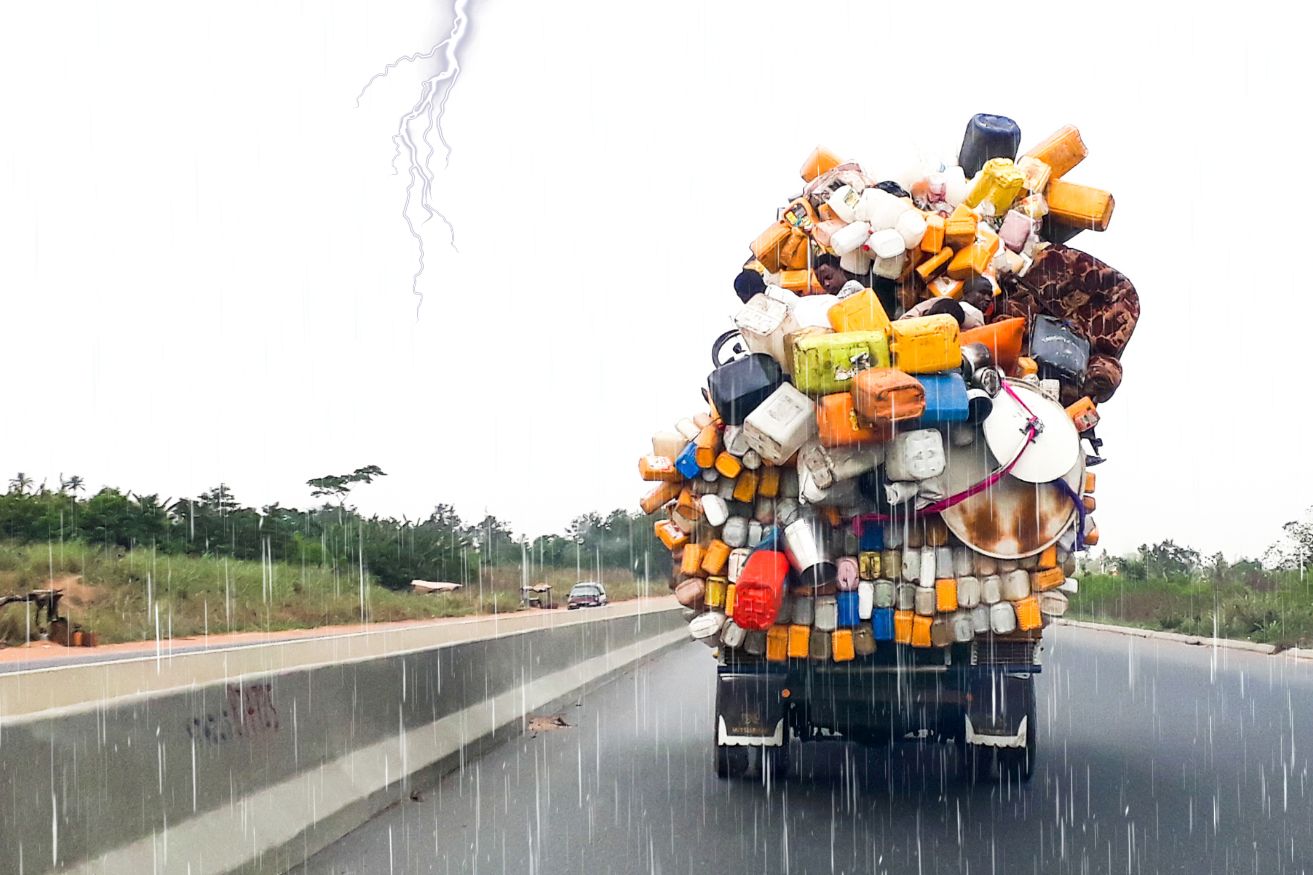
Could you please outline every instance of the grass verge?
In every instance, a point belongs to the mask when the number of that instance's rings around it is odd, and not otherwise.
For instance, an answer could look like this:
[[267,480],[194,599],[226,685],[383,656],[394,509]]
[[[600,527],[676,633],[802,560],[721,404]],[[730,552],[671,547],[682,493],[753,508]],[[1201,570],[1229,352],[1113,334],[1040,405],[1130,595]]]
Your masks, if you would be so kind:
[[[491,567],[472,571],[464,589],[451,594],[421,595],[384,588],[361,569],[158,554],[148,549],[124,550],[70,542],[47,544],[0,543],[0,595],[56,585],[65,591],[60,611],[76,627],[94,631],[101,643],[188,637],[229,632],[272,631],[369,622],[382,622],[520,611],[520,567]],[[12,604],[0,609],[0,642],[19,645],[37,635],[30,606]],[[601,577],[613,602],[641,594],[643,586],[624,570],[603,569],[601,575],[584,573],[583,577]],[[534,583],[550,583],[560,604],[578,578],[574,569],[538,569],[532,576]]]

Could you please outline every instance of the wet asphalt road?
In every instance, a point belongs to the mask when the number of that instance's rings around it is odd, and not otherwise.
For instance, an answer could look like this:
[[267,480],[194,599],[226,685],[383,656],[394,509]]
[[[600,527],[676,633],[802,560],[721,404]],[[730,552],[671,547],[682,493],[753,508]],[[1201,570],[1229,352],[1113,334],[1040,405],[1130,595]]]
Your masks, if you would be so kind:
[[658,656],[596,690],[564,714],[572,726],[511,741],[380,816],[309,860],[301,871],[312,873],[821,873],[1079,873],[1252,873],[1260,875],[1313,872],[1313,662],[1057,627],[1046,634],[1045,669],[1039,685],[1040,759],[1032,783],[969,786],[958,777],[956,754],[947,746],[915,745],[870,749],[834,741],[794,746],[794,774],[785,782],[765,782],[754,769],[745,780],[722,782],[712,774],[710,752],[714,665],[706,647],[690,643]]

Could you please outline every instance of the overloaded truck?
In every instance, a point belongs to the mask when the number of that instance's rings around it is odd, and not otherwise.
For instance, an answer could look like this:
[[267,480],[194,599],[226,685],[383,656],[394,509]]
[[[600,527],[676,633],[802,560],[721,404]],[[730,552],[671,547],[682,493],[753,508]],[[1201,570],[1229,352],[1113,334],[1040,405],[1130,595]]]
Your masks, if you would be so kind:
[[1075,127],[1064,128],[1018,158],[1020,131],[1009,118],[979,114],[971,119],[956,164],[917,168],[885,180],[818,147],[801,168],[804,187],[756,240],[734,287],[741,303],[731,329],[715,340],[702,411],[657,434],[638,469],[654,486],[641,502],[673,559],[672,589],[687,613],[691,636],[713,647],[718,661],[714,743],[716,772],[725,778],[746,772],[754,747],[766,768],[786,772],[790,741],[835,737],[876,744],[915,738],[955,742],[967,774],[1031,776],[1036,756],[1036,697],[1043,628],[1066,610],[1079,551],[1096,542],[1093,466],[1102,461],[1098,411],[1121,383],[1121,355],[1139,314],[1138,296],[1125,276],[1065,242],[1081,230],[1106,228],[1112,195],[1064,179],[1086,150]]

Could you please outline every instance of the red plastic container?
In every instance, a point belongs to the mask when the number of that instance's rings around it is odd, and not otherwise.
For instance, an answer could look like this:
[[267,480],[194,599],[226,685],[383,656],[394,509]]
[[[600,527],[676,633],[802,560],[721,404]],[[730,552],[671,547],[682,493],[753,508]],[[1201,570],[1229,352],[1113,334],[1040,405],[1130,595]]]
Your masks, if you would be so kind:
[[736,583],[736,594],[733,619],[736,624],[747,630],[767,630],[773,625],[780,607],[790,566],[788,559],[783,552],[757,550],[750,556]]

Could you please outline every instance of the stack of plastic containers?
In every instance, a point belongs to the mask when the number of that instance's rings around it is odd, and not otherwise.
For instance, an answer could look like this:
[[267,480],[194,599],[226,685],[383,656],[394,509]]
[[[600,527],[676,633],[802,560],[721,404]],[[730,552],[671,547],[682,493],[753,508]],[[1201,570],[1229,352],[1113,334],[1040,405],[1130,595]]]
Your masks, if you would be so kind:
[[784,200],[775,221],[756,238],[734,288],[742,303],[730,331],[719,335],[704,395],[710,405],[653,436],[652,453],[639,460],[640,475],[652,485],[640,504],[647,513],[665,512],[655,531],[674,558],[673,593],[687,609],[693,638],[769,660],[858,661],[884,647],[944,647],[985,637],[1036,636],[1076,590],[1074,553],[1096,542],[1093,465],[1100,463],[1099,410],[1121,380],[1120,358],[1139,314],[1138,296],[1123,275],[1065,243],[1081,231],[1106,229],[1114,205],[1111,194],[1066,179],[1087,153],[1077,129],[1065,127],[1020,156],[1021,132],[1010,118],[981,114],[969,122],[955,164],[913,169],[889,179],[818,147],[803,163],[802,190]]

